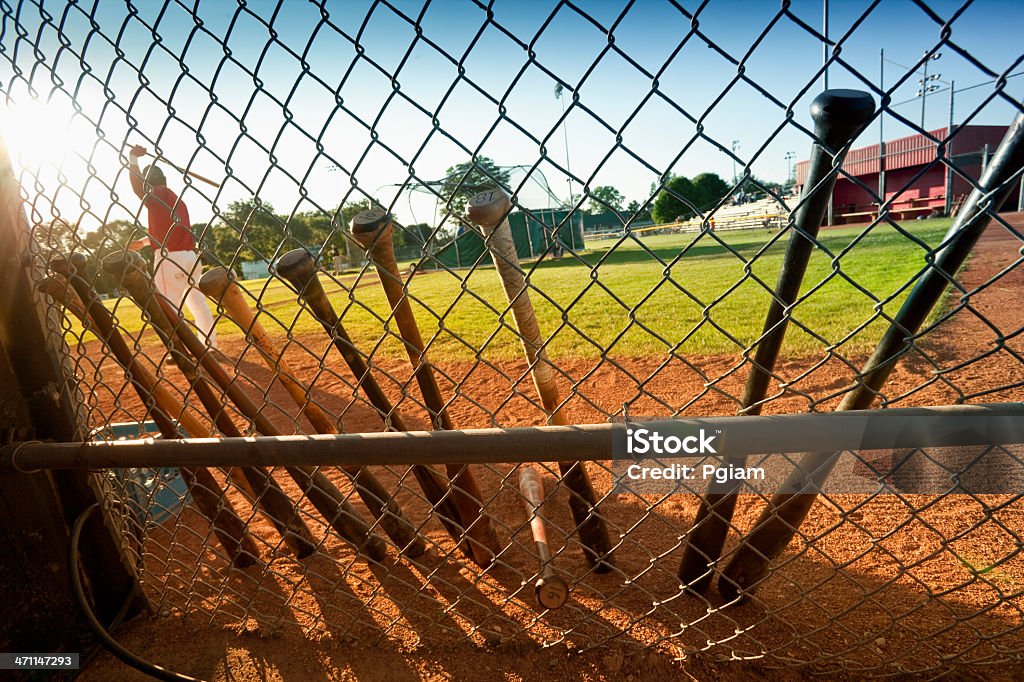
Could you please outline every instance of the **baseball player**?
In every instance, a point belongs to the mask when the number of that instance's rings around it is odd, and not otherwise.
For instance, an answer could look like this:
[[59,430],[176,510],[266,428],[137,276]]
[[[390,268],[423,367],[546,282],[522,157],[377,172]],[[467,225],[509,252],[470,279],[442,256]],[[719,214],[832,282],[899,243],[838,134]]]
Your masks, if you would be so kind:
[[133,190],[144,203],[148,214],[148,237],[130,242],[129,249],[139,250],[148,245],[152,247],[155,257],[154,281],[158,291],[179,309],[184,302],[193,316],[197,327],[212,348],[217,348],[213,316],[204,295],[194,286],[202,274],[202,264],[196,250],[196,243],[192,232],[187,206],[167,185],[164,172],[153,163],[140,171],[138,158],[148,153],[144,147],[135,145],[129,153],[129,174]]

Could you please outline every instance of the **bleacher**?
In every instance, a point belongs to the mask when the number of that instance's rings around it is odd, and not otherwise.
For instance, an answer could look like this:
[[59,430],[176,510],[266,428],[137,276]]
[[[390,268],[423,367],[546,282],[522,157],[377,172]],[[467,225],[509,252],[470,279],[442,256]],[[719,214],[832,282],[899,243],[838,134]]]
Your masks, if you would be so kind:
[[[886,213],[891,219],[899,221],[931,216],[936,213],[945,214],[945,195],[934,196],[902,196],[890,197]],[[879,215],[879,203],[874,203],[860,205],[849,204],[836,208],[834,216],[835,224],[846,224],[869,223],[877,219]],[[955,215],[955,210],[963,200],[963,196],[959,195],[954,199],[954,210],[950,212]]]
[[[779,229],[785,225],[789,216],[789,210],[773,198],[769,197],[757,201],[743,204],[723,206],[708,217],[709,225],[716,230],[755,229]],[[700,231],[703,227],[704,220],[700,218],[692,218],[666,227],[675,227],[678,232]],[[796,203],[796,197],[787,198],[787,203]]]
[[[789,211],[776,200],[771,197],[753,202],[737,205],[726,205],[707,217],[710,227],[717,231],[747,229],[763,229],[778,230],[786,225],[789,217]],[[656,235],[674,233],[697,232],[703,229],[704,218],[692,218],[688,220],[630,229],[632,234]],[[622,229],[599,233],[590,233],[586,235],[588,240],[621,237]],[[788,204],[796,204],[798,197],[785,197]]]

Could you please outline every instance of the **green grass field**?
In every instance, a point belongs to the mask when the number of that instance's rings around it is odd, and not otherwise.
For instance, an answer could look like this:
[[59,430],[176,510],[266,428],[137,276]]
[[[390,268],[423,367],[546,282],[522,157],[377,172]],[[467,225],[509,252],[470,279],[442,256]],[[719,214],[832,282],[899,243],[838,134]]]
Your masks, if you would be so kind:
[[[682,234],[647,237],[641,242],[590,242],[579,260],[569,257],[539,265],[530,274],[531,295],[543,333],[552,337],[548,349],[552,357],[577,357],[665,355],[670,348],[685,354],[736,354],[759,336],[770,297],[764,287],[745,275],[746,269],[772,289],[781,266],[785,240],[764,248],[771,235],[761,230],[718,233],[729,250],[707,235]],[[819,238],[838,260],[816,250],[804,281],[803,292],[814,291],[795,310],[794,319],[823,337],[823,341],[790,324],[784,354],[804,354],[840,342],[846,352],[868,350],[879,339],[885,323],[876,321],[856,332],[873,317],[876,302],[900,293],[883,308],[893,314],[906,295],[906,285],[924,266],[925,249],[885,224],[861,236],[862,227],[824,230]],[[410,284],[413,306],[425,339],[432,339],[431,356],[449,359],[504,359],[520,356],[517,338],[503,325],[512,319],[502,314],[507,304],[495,270],[490,266],[471,271],[421,273]],[[324,277],[323,281],[351,336],[363,350],[381,356],[404,356],[402,346],[392,338],[383,338],[381,321],[390,311],[372,269],[361,276],[340,278],[340,285]],[[283,339],[288,328],[298,338],[311,339],[313,348],[322,348],[322,332],[314,319],[299,307],[294,294],[276,279],[244,282],[250,292],[261,297],[264,310],[280,322],[261,317],[267,330]],[[948,219],[907,222],[903,227],[924,243],[937,245],[950,224]],[[108,302],[125,328],[134,332],[142,326],[137,310],[131,304]],[[225,318],[217,326],[222,338],[241,338],[241,331]],[[856,282],[857,287],[840,276],[840,272]],[[842,251],[860,239],[847,254]]]

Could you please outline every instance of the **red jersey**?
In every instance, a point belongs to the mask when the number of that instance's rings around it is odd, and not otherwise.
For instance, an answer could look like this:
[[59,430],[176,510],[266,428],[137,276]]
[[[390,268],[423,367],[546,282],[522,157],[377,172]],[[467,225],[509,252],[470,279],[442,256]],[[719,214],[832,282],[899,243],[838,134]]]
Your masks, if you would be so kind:
[[145,199],[145,203],[148,213],[148,234],[153,250],[159,252],[162,246],[168,251],[195,251],[196,245],[192,231],[187,207],[174,192],[165,186],[155,186]]

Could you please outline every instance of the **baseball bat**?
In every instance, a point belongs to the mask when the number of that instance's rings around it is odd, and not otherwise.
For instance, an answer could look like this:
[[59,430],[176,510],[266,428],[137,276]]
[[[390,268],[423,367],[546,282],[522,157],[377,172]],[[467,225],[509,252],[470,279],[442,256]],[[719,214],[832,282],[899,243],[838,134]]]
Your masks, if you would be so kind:
[[[91,286],[84,278],[86,259],[82,254],[73,254],[67,258],[55,258],[50,261],[51,270],[66,279],[62,281],[52,278],[45,279],[40,286],[44,292],[73,313],[82,312],[81,322],[96,332],[100,340],[127,374],[127,378],[164,438],[175,439],[181,437],[171,415],[175,414],[173,407],[167,408],[169,393],[160,392],[156,380],[132,353],[114,323],[113,318]],[[239,516],[212,474],[205,468],[180,467],[179,470],[198,509],[209,521],[217,538],[234,566],[242,568],[254,565],[258,561],[259,550]]]
[[[850,145],[874,114],[874,101],[868,93],[854,90],[827,90],[816,97],[810,107],[815,136],[807,176],[799,203],[789,225],[790,237],[773,295],[750,368],[738,413],[742,415],[759,415],[788,326],[790,307],[797,298],[819,230],[824,219],[841,164]],[[681,582],[693,593],[704,593],[712,580],[715,566],[721,554],[738,498],[741,481],[730,478],[723,484],[712,478],[702,499],[690,530],[678,573]],[[746,457],[727,458],[722,464],[727,467],[744,467]]]
[[568,598],[570,589],[568,584],[554,572],[551,553],[543,520],[539,514],[543,499],[543,485],[539,476],[532,466],[526,465],[520,470],[519,485],[527,515],[530,519],[532,537],[536,545],[541,568],[541,575],[535,584],[535,592],[538,603],[546,609],[557,609],[564,605]]
[[[358,352],[331,304],[317,276],[315,265],[311,255],[303,249],[295,249],[283,255],[275,266],[276,272],[287,281],[297,293],[300,300],[320,323],[354,375],[358,385],[373,407],[378,411],[385,423],[385,427],[399,431],[407,430],[401,417],[370,372],[367,363]],[[466,525],[461,518],[452,498],[447,493],[447,486],[436,471],[425,465],[413,465],[412,471],[424,494],[446,530],[467,557],[477,563],[477,556],[465,546],[463,529]]]
[[[148,274],[145,260],[135,251],[113,253],[104,260],[104,268],[119,276],[121,285],[148,316],[155,329],[169,339],[176,339],[193,358],[197,358],[201,366],[218,386],[263,436],[281,436],[280,432],[208,351],[204,343],[198,339],[173,305],[157,292]],[[322,472],[312,467],[286,467],[287,472],[327,522],[340,536],[373,561],[380,562],[386,557],[386,545],[358,515],[345,498]],[[190,373],[199,374],[194,360],[179,351],[179,359],[189,367]]]
[[[338,434],[338,429],[324,411],[310,399],[308,388],[301,383],[272,338],[267,333],[246,301],[230,270],[223,267],[215,267],[204,273],[198,284],[199,289],[225,311],[226,315],[244,331],[265,362],[319,434]],[[388,535],[405,554],[411,557],[421,556],[425,551],[425,543],[393,497],[368,468],[357,466],[345,466],[341,469],[350,477],[361,499]]]
[[[206,177],[195,172],[179,166],[173,163],[165,157],[157,155],[147,151],[145,155],[154,159],[154,161],[161,161],[179,172],[208,184],[216,188],[221,188],[220,184]],[[126,142],[124,146],[135,146]]]
[[[294,503],[274,479],[268,470],[262,467],[243,467],[240,472],[232,468],[229,472],[233,479],[272,523],[297,557],[304,558],[315,552],[317,543],[307,525],[296,512]],[[238,438],[243,435],[224,410],[221,402],[211,387],[199,373],[191,360],[162,328],[154,324],[154,328],[170,352],[173,359],[211,417],[225,436]],[[180,409],[180,405],[161,384],[160,389],[167,393],[169,404],[177,405],[181,421],[190,435],[197,438],[214,436],[207,425],[194,417],[191,412]],[[118,275],[122,270],[124,257],[120,254],[110,254],[103,262],[104,269]],[[132,261],[142,258],[133,252]]]
[[[570,425],[564,413],[557,385],[545,351],[539,327],[519,261],[507,216],[512,207],[510,196],[499,188],[477,193],[469,202],[469,219],[481,227],[512,312],[533,379],[546,414],[553,425]],[[597,498],[589,476],[580,462],[557,462],[561,477],[569,490],[569,506],[588,563],[596,573],[607,573],[614,567],[613,549],[605,522],[596,509]]]
[[[371,209],[353,216],[351,223],[351,234],[373,261],[392,311],[432,423],[434,430],[450,430],[454,428],[432,366],[426,357],[424,344],[399,272],[392,241],[393,225],[390,214],[380,209]],[[488,565],[501,548],[488,516],[483,511],[483,495],[475,477],[467,465],[448,464],[445,469],[453,487],[453,497],[466,531],[478,563]]]
[[[246,467],[240,474],[233,468],[229,470],[229,474],[238,487],[257,503],[298,557],[303,558],[314,552],[317,546],[308,528],[294,513],[293,503],[265,469],[257,467]],[[177,399],[144,365],[140,365],[141,383],[146,386],[155,403],[168,415],[177,415],[178,421],[191,437],[208,438],[213,436],[207,426],[190,412],[184,409]],[[52,278],[40,282],[40,289],[61,303],[86,324],[85,311],[76,292]],[[278,519],[291,519],[290,525]],[[167,428],[161,428],[162,435],[166,436]],[[204,474],[203,480],[209,480]]]
[[[851,391],[844,396],[838,410],[862,410],[871,406],[898,362],[913,346],[915,336],[956,275],[990,221],[1011,193],[1024,164],[1024,114],[1018,112],[978,183],[944,237],[931,265],[917,282],[862,369]],[[770,565],[785,549],[807,516],[822,487],[837,463],[839,453],[818,452],[806,454],[763,511],[753,529],[744,540],[723,573],[718,585],[721,595],[730,601],[749,595],[768,574]]]

